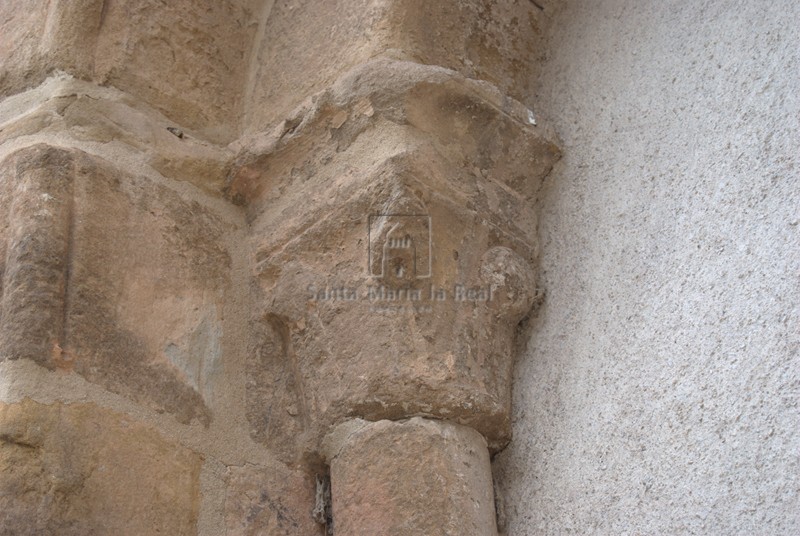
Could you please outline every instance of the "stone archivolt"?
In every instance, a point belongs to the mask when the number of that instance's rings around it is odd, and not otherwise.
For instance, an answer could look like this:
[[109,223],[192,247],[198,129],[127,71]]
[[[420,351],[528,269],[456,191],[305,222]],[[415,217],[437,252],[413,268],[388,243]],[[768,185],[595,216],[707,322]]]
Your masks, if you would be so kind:
[[[513,1],[437,3],[389,0],[369,2],[276,2],[270,12],[259,2],[222,2],[207,10],[187,1],[145,11],[115,2],[56,2],[9,15],[16,32],[0,49],[9,60],[0,83],[5,100],[0,103],[0,261],[2,268],[0,395],[17,429],[76,410],[82,423],[109,420],[109,412],[134,413],[149,446],[182,453],[181,464],[204,469],[176,473],[169,494],[153,491],[137,500],[162,507],[179,504],[189,517],[169,533],[310,534],[325,531],[312,517],[315,474],[330,472],[332,511],[317,520],[332,521],[337,535],[496,534],[489,456],[510,441],[510,397],[516,333],[536,301],[537,192],[559,154],[551,131],[521,102],[535,66],[539,9]],[[24,492],[59,499],[38,530],[102,534],[114,529],[114,495],[123,483],[98,479],[89,494],[35,486]],[[0,472],[43,467],[41,460],[71,449],[56,438],[38,441],[34,458],[19,457],[20,432],[0,433]],[[0,486],[5,508],[0,518],[16,534],[36,533],[20,521],[30,509],[13,478]],[[116,442],[137,441],[112,426],[84,464],[124,463]],[[138,510],[130,514],[130,533],[151,533],[165,521]],[[57,395],[77,380],[83,395]],[[92,512],[73,520],[71,506]],[[126,17],[142,21],[139,27],[124,27]],[[141,471],[163,470],[156,462]]]

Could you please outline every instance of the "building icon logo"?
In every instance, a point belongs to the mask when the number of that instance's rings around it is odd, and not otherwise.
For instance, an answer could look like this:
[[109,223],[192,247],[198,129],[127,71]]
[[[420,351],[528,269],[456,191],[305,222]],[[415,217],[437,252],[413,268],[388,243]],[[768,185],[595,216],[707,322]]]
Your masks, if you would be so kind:
[[397,283],[410,283],[416,280],[430,278],[432,253],[431,236],[431,219],[429,215],[407,214],[384,214],[369,216],[368,241],[369,245],[368,256],[368,270],[370,276]]

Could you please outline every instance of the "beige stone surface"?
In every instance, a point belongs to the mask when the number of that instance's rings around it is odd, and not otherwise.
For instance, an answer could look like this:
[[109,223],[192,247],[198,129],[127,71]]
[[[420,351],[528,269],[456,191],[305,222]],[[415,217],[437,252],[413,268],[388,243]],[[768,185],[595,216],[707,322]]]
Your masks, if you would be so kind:
[[199,488],[198,481],[202,460],[200,456],[180,446],[167,442],[151,429],[127,417],[90,404],[65,405],[61,404],[45,405],[27,400],[17,404],[0,404],[0,534],[11,536],[42,535],[74,536],[107,535],[195,535]]
[[246,131],[259,131],[282,119],[306,97],[328,87],[352,68],[378,57],[401,59],[429,65],[437,65],[458,71],[466,76],[489,81],[511,96],[524,101],[530,97],[529,86],[540,58],[540,42],[545,15],[530,1],[501,0],[497,1],[473,0],[454,2],[433,2],[422,0],[340,0],[321,2],[309,0],[275,2],[266,24],[262,41],[255,51],[256,57],[252,89],[247,104]]
[[360,421],[345,423],[328,438],[327,450],[331,471],[331,491],[333,502],[334,533],[338,536],[496,536],[495,513],[489,455],[485,439],[473,429],[441,421],[415,418],[405,422],[382,421],[371,423]]
[[55,70],[69,72],[77,77],[86,78],[91,76],[94,60],[94,49],[102,16],[104,0],[33,0],[22,3],[8,1],[0,3],[0,58],[2,65],[0,72],[0,96],[5,97],[38,85]]
[[248,58],[256,26],[250,1],[229,0],[198,5],[190,0],[173,1],[166,3],[153,0],[130,2],[111,0],[57,0],[50,2],[34,0],[21,9],[17,2],[3,2],[0,6],[0,57],[4,65],[0,73],[0,96],[7,96],[38,85],[55,71],[66,72],[79,78],[117,87],[158,108],[174,121],[203,132],[204,137],[218,141],[230,141],[238,130]]
[[315,479],[300,470],[294,470],[279,463],[275,463],[268,466],[258,466],[250,465],[228,468],[226,483],[227,487],[225,508],[227,536],[311,536],[324,534],[324,526],[317,523],[312,516],[315,497]]
[[[253,230],[254,270],[263,306],[256,312],[251,360],[266,372],[248,387],[248,415],[257,438],[266,439],[275,430],[274,445],[283,448],[283,434],[310,428],[311,439],[343,418],[397,419],[418,414],[448,419],[475,427],[488,437],[496,450],[510,438],[509,403],[515,331],[537,298],[534,267],[537,255],[536,218],[532,205],[542,179],[559,156],[545,125],[531,125],[526,107],[501,95],[492,85],[466,79],[452,70],[381,59],[361,67],[299,109],[273,132],[243,140],[233,168],[227,195],[246,206]],[[378,254],[370,266],[370,251],[381,252],[392,224],[375,224],[375,215],[418,215],[426,228],[415,246],[419,272],[396,278],[388,267],[385,275]],[[266,388],[268,377],[284,386],[282,390]]]
[[156,172],[167,178],[191,183],[211,195],[219,195],[223,187],[228,164],[234,154],[225,148],[204,140],[200,133],[184,126],[180,126],[156,109],[127,93],[113,88],[105,88],[65,75],[48,78],[42,85],[0,101],[0,142],[28,145],[46,140],[52,143],[74,145],[111,159],[110,154],[126,152]]
[[[332,456],[343,494],[337,498],[344,534],[495,534],[489,455],[510,441],[511,368],[528,318],[542,295],[537,286],[538,239],[536,209],[543,180],[560,156],[553,132],[531,106],[529,83],[538,61],[543,9],[534,2],[470,0],[465,2],[256,0],[179,1],[35,0],[0,4],[0,368],[14,378],[0,378],[0,399],[9,403],[0,427],[41,420],[54,430],[100,426],[135,450],[138,444],[102,420],[108,406],[145,422],[171,441],[162,450],[181,458],[191,448],[209,459],[190,489],[176,489],[179,513],[169,526],[161,517],[163,497],[150,493],[103,521],[101,513],[128,496],[107,482],[84,488],[111,439],[101,436],[97,446],[1,436],[2,446],[35,471],[71,471],[79,476],[58,488],[34,487],[10,511],[37,518],[39,533],[124,534],[320,534],[325,530],[310,514],[321,507],[314,480],[327,472],[322,440],[337,424],[363,418],[374,421]],[[364,510],[373,490],[396,510]],[[411,495],[415,486],[430,486],[429,503]],[[399,456],[370,475],[367,471],[396,449]],[[134,527],[116,530],[117,515],[137,520]],[[357,489],[362,474],[387,481]],[[19,401],[27,395],[56,405],[45,407]],[[426,472],[413,463],[421,451],[430,462]],[[17,474],[8,464],[0,472],[18,486]],[[114,471],[129,470],[113,453]],[[120,416],[123,429],[141,426]],[[357,300],[338,295],[355,288]]]
[[79,151],[39,145],[16,151],[2,162],[6,229],[2,237],[6,251],[3,275],[2,323],[0,330],[3,359],[29,358],[44,366],[77,373],[90,380],[161,411],[173,413],[182,423],[197,419],[207,424],[211,417],[208,404],[213,397],[213,385],[221,366],[221,313],[230,259],[221,238],[233,225],[196,202],[184,201],[176,192],[143,178],[125,174],[110,164]]
[[[320,534],[312,520],[314,478],[330,460],[337,534],[495,535],[488,457],[517,436],[495,463],[510,533],[799,534],[797,404],[798,142],[798,2],[559,0],[0,0],[0,364],[0,534],[104,535],[109,534]],[[560,3],[564,3],[545,49],[542,30]],[[566,160],[558,165],[559,151],[547,115],[563,135]],[[530,355],[513,373],[514,357],[530,339]]]
[[193,0],[172,0],[166,3],[158,0],[136,1],[109,1],[105,3],[103,25],[98,35],[93,78],[128,92],[156,107],[185,127],[197,129],[210,139],[217,141],[230,141],[238,131],[249,52],[256,28],[253,10],[259,3],[252,0],[220,0],[199,4]]

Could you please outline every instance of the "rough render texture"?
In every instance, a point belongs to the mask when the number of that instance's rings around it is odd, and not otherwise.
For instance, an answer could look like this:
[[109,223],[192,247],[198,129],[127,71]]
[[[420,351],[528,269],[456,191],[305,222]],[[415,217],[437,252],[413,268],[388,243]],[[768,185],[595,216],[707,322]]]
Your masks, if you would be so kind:
[[758,4],[722,0],[693,1],[571,1],[556,19],[538,92],[540,109],[551,117],[563,140],[564,157],[547,184],[541,214],[542,283],[547,293],[527,352],[516,372],[514,439],[494,467],[505,492],[509,535],[520,536],[547,534],[800,534],[800,283],[800,108],[798,2],[782,1]]

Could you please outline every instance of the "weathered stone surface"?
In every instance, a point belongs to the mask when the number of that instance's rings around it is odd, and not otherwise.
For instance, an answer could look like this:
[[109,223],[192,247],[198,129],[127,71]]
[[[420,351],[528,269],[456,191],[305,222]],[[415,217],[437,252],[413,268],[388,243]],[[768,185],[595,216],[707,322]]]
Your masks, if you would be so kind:
[[171,412],[183,423],[196,418],[208,424],[214,380],[221,367],[221,306],[228,279],[229,256],[221,240],[232,225],[198,203],[184,201],[176,192],[142,177],[130,176],[99,159],[78,151],[39,145],[15,152],[1,164],[6,192],[2,206],[6,206],[5,259],[0,337],[2,358],[29,358],[46,367],[73,371],[92,381],[159,410]]
[[178,130],[179,136],[168,130],[176,124],[161,113],[124,92],[111,88],[102,88],[90,83],[63,75],[50,78],[40,86],[0,102],[0,143],[23,139],[39,140],[44,136],[86,145],[93,143],[122,147],[133,156],[168,178],[189,182],[212,195],[219,195],[223,187],[228,164],[233,155],[230,151],[201,139],[197,133],[184,127]]
[[[159,0],[32,1],[28,10],[1,9],[0,58],[14,63],[0,72],[0,97],[15,94],[0,104],[0,242],[2,278],[0,309],[0,359],[23,359],[86,379],[86,396],[129,407],[112,392],[185,425],[176,431],[188,444],[208,446],[216,462],[203,472],[202,533],[317,535],[325,529],[311,518],[314,486],[306,471],[324,472],[323,450],[333,467],[336,534],[443,534],[496,535],[488,448],[501,449],[510,440],[510,387],[517,332],[539,297],[535,271],[538,255],[536,203],[542,181],[559,157],[553,134],[530,109],[529,85],[537,58],[541,9],[535,2],[508,0],[449,2],[393,0],[163,2]],[[322,440],[334,426],[360,418],[381,422],[360,425],[334,450]],[[70,487],[63,494],[68,513],[52,517],[68,529],[91,534],[94,526],[62,524],[82,490]],[[246,441],[241,455],[218,443],[246,432],[261,445]],[[268,458],[264,444],[287,465],[247,465],[248,460]],[[66,378],[29,365],[48,382]],[[168,180],[187,182],[237,206]],[[171,420],[136,407],[162,424]],[[30,501],[49,492],[36,488]]]
[[529,86],[539,62],[542,12],[532,2],[509,0],[471,0],[455,2],[433,2],[422,0],[371,0],[367,2],[340,0],[319,3],[312,0],[277,1],[272,8],[256,58],[253,87],[247,106],[246,128],[251,131],[261,130],[282,119],[305,98],[328,87],[350,69],[377,57],[401,59],[429,65],[438,65],[461,72],[466,76],[490,81],[505,93],[522,100],[530,98]]
[[193,0],[175,0],[165,3],[157,0],[133,2],[113,1],[105,2],[104,23],[98,35],[95,56],[94,79],[127,91],[161,110],[168,116],[186,127],[195,128],[211,139],[218,141],[229,141],[237,133],[248,64],[248,53],[256,27],[252,7],[260,3],[252,0],[220,0],[199,4]]
[[[307,400],[305,377],[301,372],[300,363],[293,350],[290,330],[279,317],[269,314],[253,319],[250,327],[250,344],[247,350],[245,396],[245,411],[251,438],[268,446],[284,461],[297,462],[306,452],[312,423]],[[259,289],[253,288],[253,294],[260,295]]]
[[63,70],[81,78],[90,78],[94,61],[94,48],[103,16],[104,0],[30,0],[22,5],[16,2],[1,2],[0,7],[0,58],[2,65],[0,72],[0,96],[4,97],[37,85],[55,70]]
[[[231,146],[238,152],[229,181],[229,194],[236,202],[249,203],[251,214],[261,214],[265,202],[271,207],[286,192],[290,197],[303,187],[290,188],[312,173],[341,174],[346,168],[356,169],[378,164],[390,157],[413,152],[421,147],[436,149],[436,154],[425,154],[432,166],[442,162],[469,172],[477,171],[488,187],[497,181],[525,198],[534,197],[543,180],[560,156],[553,130],[535,119],[533,112],[489,83],[470,79],[453,70],[405,61],[378,59],[354,68],[324,90],[313,95],[266,130],[243,138]],[[335,191],[344,186],[341,180],[320,182],[325,190]],[[273,218],[284,216],[280,210],[269,210]],[[535,237],[535,232],[525,228],[525,232]]]
[[6,253],[3,264],[2,298],[0,312],[0,358],[26,358],[41,362],[60,358],[59,345],[64,340],[66,308],[66,294],[74,204],[74,161],[69,152],[55,150],[35,150],[2,162],[3,198],[2,206],[7,210],[2,215],[6,222],[4,241]]
[[151,429],[129,418],[90,404],[65,405],[61,404],[46,405],[26,400],[16,404],[0,404],[0,534],[11,536],[56,535],[60,536],[173,534],[178,535],[194,535],[198,507],[200,456],[178,445],[167,442]]
[[493,536],[497,535],[489,453],[484,438],[472,429],[446,422],[415,418],[405,422],[380,421],[373,423],[357,421],[344,424],[328,438],[326,448],[330,463],[334,533],[338,536]]
[[231,140],[237,130],[248,62],[247,54],[256,28],[249,0],[228,0],[200,5],[190,0],[182,0],[166,3],[150,0],[133,3],[107,0],[58,0],[50,2],[34,0],[21,9],[18,3],[4,2],[0,7],[0,58],[4,62],[0,74],[0,96],[6,96],[37,85],[55,71],[63,71],[80,78],[114,86],[130,93],[156,107],[172,119],[217,141]]
[[312,513],[315,497],[315,480],[303,472],[276,463],[265,467],[251,465],[229,468],[226,482],[227,488],[225,509],[227,536],[304,536],[323,535],[324,527],[313,520]]
[[[536,217],[531,205],[541,180],[558,156],[545,128],[529,124],[526,107],[502,96],[489,84],[471,81],[450,70],[384,60],[363,66],[300,109],[268,136],[256,136],[245,143],[235,164],[228,192],[233,199],[246,204],[254,232],[255,270],[264,305],[255,322],[256,340],[251,356],[267,356],[285,382],[283,393],[249,386],[248,415],[258,438],[268,437],[267,429],[298,430],[309,424],[322,430],[346,417],[360,416],[374,420],[424,415],[454,420],[482,431],[498,449],[510,435],[509,403],[515,329],[535,301]],[[408,223],[416,248],[412,259],[402,259],[403,252],[384,250],[401,227]]]

